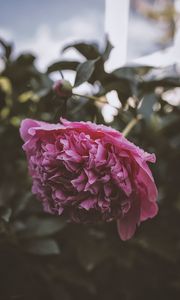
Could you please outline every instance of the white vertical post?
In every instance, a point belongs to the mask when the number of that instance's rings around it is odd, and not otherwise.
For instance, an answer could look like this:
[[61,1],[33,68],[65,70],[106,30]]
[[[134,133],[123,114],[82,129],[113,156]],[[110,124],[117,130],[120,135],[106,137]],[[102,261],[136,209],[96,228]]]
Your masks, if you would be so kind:
[[119,67],[120,67],[126,63],[127,53],[127,46],[128,32],[129,10],[129,0],[106,0],[105,15],[105,31],[110,41],[114,47],[112,51],[109,59],[106,63],[105,67],[107,71],[111,71]]
[[180,16],[179,18],[180,12],[180,0],[175,0],[175,3],[174,3],[176,11],[176,32],[174,38],[174,52],[175,56],[178,60],[179,62],[180,58]]

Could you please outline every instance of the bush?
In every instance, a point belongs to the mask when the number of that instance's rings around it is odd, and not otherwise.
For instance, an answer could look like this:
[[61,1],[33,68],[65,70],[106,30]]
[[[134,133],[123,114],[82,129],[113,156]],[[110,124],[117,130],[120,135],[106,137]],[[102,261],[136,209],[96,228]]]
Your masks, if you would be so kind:
[[[180,283],[179,258],[180,195],[179,182],[180,156],[180,129],[179,107],[167,100],[167,95],[180,86],[180,76],[177,65],[162,69],[156,69],[145,66],[125,66],[107,74],[104,69],[104,64],[110,53],[112,47],[108,41],[106,47],[102,53],[96,44],[78,43],[66,46],[64,51],[70,47],[74,48],[85,58],[85,62],[75,61],[59,61],[49,66],[44,74],[35,67],[35,57],[27,52],[14,59],[12,46],[0,39],[4,67],[0,75],[0,153],[1,177],[0,201],[0,299],[4,300],[15,299],[51,300],[62,299],[66,300],[87,299],[119,300],[154,299],[179,299]],[[31,183],[28,175],[25,157],[21,148],[22,142],[19,136],[19,127],[21,120],[28,117],[51,122],[57,122],[62,115],[71,120],[95,121],[106,125],[102,112],[102,107],[107,101],[106,94],[113,90],[117,92],[119,99],[120,106],[110,125],[120,131],[134,118],[141,115],[141,120],[130,132],[129,139],[148,151],[156,154],[157,162],[153,169],[159,192],[159,200],[160,212],[155,219],[145,222],[138,230],[134,238],[127,242],[120,241],[114,223],[95,225],[83,225],[67,224],[63,219],[48,215],[43,212],[39,203],[31,193]],[[72,94],[69,98],[60,98],[54,94],[52,87],[51,73],[65,70],[73,70],[75,74],[75,86],[79,86],[84,82],[88,82],[92,85],[96,85],[96,94],[80,96]]]

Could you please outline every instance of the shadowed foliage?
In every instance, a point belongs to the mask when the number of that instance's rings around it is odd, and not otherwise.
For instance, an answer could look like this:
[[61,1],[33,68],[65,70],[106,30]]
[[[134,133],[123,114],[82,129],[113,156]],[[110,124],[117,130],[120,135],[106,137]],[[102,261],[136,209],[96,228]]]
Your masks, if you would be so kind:
[[[108,57],[112,47],[108,41],[105,51],[100,51],[96,44],[78,43],[66,46],[63,51],[73,46],[84,57],[85,61],[58,61],[49,66],[46,73],[42,73],[36,68],[34,55],[29,54],[22,54],[14,59],[13,46],[0,39],[1,57],[4,67],[0,74],[0,164],[1,168],[0,181],[0,299],[5,300],[17,299],[34,300],[76,300],[80,299],[93,300],[121,300],[180,299],[180,189],[179,176],[180,164],[180,112],[179,107],[171,102],[167,102],[167,93],[180,86],[180,74],[178,66],[173,66],[163,69],[156,69],[145,66],[126,66],[111,73],[105,73],[104,62]],[[125,242],[120,241],[117,232],[115,223],[92,225],[67,224],[62,218],[48,215],[43,212],[40,204],[31,193],[31,183],[24,154],[21,148],[22,142],[19,136],[19,127],[21,120],[28,117],[51,122],[57,122],[60,116],[65,115],[70,120],[95,121],[106,125],[110,125],[120,131],[135,117],[141,113],[142,118],[129,134],[128,138],[135,143],[149,152],[154,152],[157,157],[157,163],[152,167],[159,192],[159,203],[160,211],[156,218],[143,223],[132,240]],[[79,85],[86,81],[95,86],[96,93],[87,98],[86,96],[73,96],[69,99],[56,97],[52,89],[53,82],[50,77],[51,72],[69,70],[75,72],[75,85]],[[111,124],[106,124],[102,112],[103,105],[107,102],[106,93],[113,90],[117,91],[120,105]]]

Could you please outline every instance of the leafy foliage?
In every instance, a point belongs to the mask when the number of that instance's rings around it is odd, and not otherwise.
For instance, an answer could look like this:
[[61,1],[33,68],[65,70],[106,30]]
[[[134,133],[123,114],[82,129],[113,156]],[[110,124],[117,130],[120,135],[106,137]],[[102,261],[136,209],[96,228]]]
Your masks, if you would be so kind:
[[[180,199],[179,179],[180,145],[180,114],[179,107],[166,102],[163,93],[180,86],[178,66],[174,66],[164,69],[155,69],[145,66],[126,66],[111,73],[105,73],[104,63],[108,57],[112,47],[108,41],[105,49],[101,52],[96,44],[78,43],[66,46],[63,51],[73,46],[86,60],[85,62],[77,61],[60,61],[48,67],[47,72],[43,73],[36,68],[35,57],[26,53],[14,59],[12,46],[0,40],[3,66],[0,76],[0,152],[1,178],[0,197],[0,299],[35,299],[52,300],[63,299],[72,300],[81,299],[126,300],[179,299],[180,290],[179,251]],[[151,152],[155,152],[157,157],[157,163],[153,168],[159,191],[159,201],[160,211],[158,216],[153,220],[147,221],[138,231],[135,238],[125,243],[119,240],[114,224],[83,225],[67,224],[63,219],[48,215],[43,212],[39,203],[30,192],[31,184],[28,174],[25,158],[21,148],[22,142],[19,136],[19,125],[22,119],[28,117],[55,122],[66,112],[67,119],[76,120],[94,121],[106,124],[102,112],[102,107],[108,103],[106,93],[113,90],[117,91],[120,105],[116,115],[110,125],[117,129],[122,131],[132,118],[142,114],[142,119],[130,133],[129,139]],[[53,83],[48,74],[60,70],[76,70],[76,86],[86,81],[96,86],[96,93],[92,95],[73,96],[69,99],[61,99],[54,95],[52,88]]]

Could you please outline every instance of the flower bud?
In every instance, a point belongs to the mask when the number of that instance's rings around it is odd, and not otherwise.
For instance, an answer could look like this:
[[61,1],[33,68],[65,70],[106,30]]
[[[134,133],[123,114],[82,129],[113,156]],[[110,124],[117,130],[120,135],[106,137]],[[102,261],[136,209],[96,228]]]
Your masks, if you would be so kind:
[[61,97],[65,97],[67,98],[71,96],[72,94],[72,86],[70,82],[66,80],[62,79],[63,80],[59,80],[54,83],[53,88],[54,92],[58,95],[57,96]]

